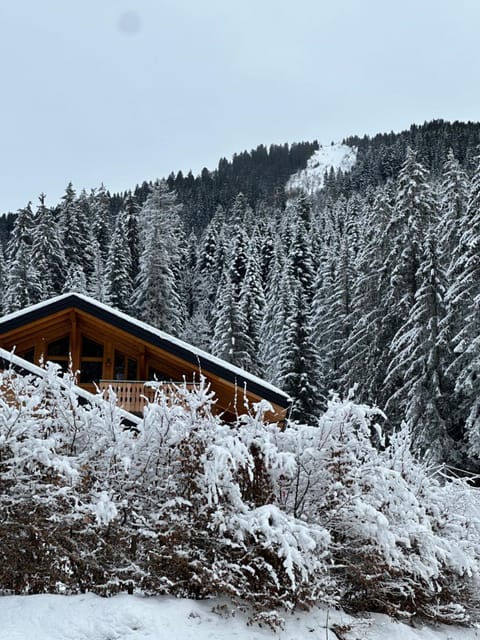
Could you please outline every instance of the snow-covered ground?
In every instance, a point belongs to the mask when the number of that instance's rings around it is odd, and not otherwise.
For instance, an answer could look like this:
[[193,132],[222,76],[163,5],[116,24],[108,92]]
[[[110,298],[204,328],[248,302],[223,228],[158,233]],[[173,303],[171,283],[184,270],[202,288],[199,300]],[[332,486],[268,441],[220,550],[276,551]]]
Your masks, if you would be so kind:
[[[357,619],[339,611],[315,609],[307,613],[287,615],[285,629],[274,633],[270,630],[246,625],[246,616],[238,613],[233,617],[225,601],[214,600],[196,601],[166,597],[145,598],[138,596],[121,595],[110,598],[103,598],[90,594],[74,596],[45,595],[33,596],[0,596],[0,640],[267,640],[334,640],[339,637],[348,640],[467,640],[480,639],[480,630],[447,626],[437,627],[413,627],[389,620],[386,616],[376,615],[369,618]],[[335,635],[335,624],[342,628],[340,636]]]
[[287,193],[300,189],[309,194],[311,194],[321,189],[323,185],[325,171],[329,171],[333,167],[334,170],[342,169],[342,171],[348,171],[352,168],[356,161],[356,149],[340,143],[333,143],[335,144],[321,146],[309,159],[306,168],[292,175],[287,183],[286,188]]

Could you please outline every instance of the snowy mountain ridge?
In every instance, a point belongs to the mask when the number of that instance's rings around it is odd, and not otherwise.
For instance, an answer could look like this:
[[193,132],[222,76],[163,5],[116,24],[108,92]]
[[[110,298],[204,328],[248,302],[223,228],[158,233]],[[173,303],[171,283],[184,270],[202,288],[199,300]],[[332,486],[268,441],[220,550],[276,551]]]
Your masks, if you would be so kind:
[[324,181],[325,172],[329,172],[332,168],[337,172],[340,168],[343,172],[351,170],[355,163],[357,158],[357,149],[342,143],[333,143],[329,145],[323,145],[308,159],[306,168],[297,172],[291,176],[285,187],[287,194],[297,190],[302,190],[310,195],[322,189]]

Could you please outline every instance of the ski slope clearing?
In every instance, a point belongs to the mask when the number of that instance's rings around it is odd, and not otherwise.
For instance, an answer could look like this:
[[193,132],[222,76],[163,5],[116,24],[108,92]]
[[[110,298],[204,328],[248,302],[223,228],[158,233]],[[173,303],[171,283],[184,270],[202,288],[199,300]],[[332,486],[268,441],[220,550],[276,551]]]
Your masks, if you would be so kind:
[[382,614],[359,620],[339,611],[314,609],[308,613],[286,614],[285,629],[275,632],[269,629],[246,625],[247,615],[240,613],[232,616],[232,608],[223,600],[196,601],[166,597],[145,598],[140,596],[119,595],[109,598],[87,594],[75,596],[45,595],[27,596],[7,596],[0,598],[0,640],[224,640],[228,639],[249,640],[302,640],[343,638],[350,640],[469,640],[480,638],[480,630],[448,626],[414,628],[405,624],[394,622]]
[[356,161],[357,150],[349,146],[339,143],[332,143],[334,144],[322,146],[309,158],[306,168],[292,175],[286,185],[286,192],[290,193],[294,191],[301,190],[308,194],[312,194],[322,189],[324,181],[324,174],[333,168],[335,172],[340,169],[345,172],[351,170]]

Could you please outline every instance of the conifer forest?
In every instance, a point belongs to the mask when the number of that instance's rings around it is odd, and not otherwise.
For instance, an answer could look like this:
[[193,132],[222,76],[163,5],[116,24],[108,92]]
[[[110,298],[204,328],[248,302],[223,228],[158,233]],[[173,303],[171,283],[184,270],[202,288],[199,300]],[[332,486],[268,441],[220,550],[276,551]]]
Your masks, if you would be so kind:
[[311,423],[321,415],[332,392],[374,405],[384,411],[386,433],[392,433],[405,421],[411,430],[414,450],[434,462],[472,471],[480,471],[480,180],[480,124],[434,121],[402,133],[344,140],[358,152],[351,171],[326,172],[322,188],[312,193],[300,187],[285,189],[290,176],[305,167],[318,142],[256,148],[220,162],[216,171],[204,171],[198,176],[177,174],[114,196],[102,187],[78,193],[70,183],[57,207],[46,207],[44,197],[0,218],[1,309],[5,314],[67,291],[84,292],[206,350],[277,385],[294,399],[290,418]]

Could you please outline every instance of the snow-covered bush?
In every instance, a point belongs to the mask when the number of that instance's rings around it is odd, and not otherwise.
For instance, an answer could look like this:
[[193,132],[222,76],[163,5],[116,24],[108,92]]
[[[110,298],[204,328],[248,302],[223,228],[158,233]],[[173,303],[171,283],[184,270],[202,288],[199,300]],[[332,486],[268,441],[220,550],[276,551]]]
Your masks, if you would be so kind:
[[379,411],[334,397],[316,426],[289,424],[282,430],[263,421],[266,404],[260,403],[253,414],[241,416],[237,425],[227,425],[211,412],[213,397],[202,380],[195,389],[178,388],[170,397],[158,391],[154,402],[148,405],[140,428],[131,429],[124,423],[113,393],[93,404],[79,404],[72,377],[64,376],[61,385],[54,366],[49,367],[44,378],[17,375],[11,371],[0,372],[0,590],[19,593],[95,591],[107,595],[120,591],[138,589],[151,594],[166,593],[199,598],[223,594],[254,605],[258,619],[273,624],[272,611],[280,607],[291,609],[318,601],[338,603],[352,610],[370,610],[449,621],[478,619],[479,601],[480,508],[476,490],[463,481],[445,479],[411,456],[409,430],[402,429],[385,445],[378,422],[383,419]]
[[316,427],[291,425],[279,436],[286,451],[296,451],[297,475],[287,488],[286,507],[289,512],[308,521],[320,521],[331,536],[332,574],[343,606],[353,610],[376,610],[399,616],[419,615],[440,620],[469,620],[470,610],[479,608],[478,585],[480,523],[476,491],[461,480],[440,482],[426,465],[416,460],[411,454],[409,433],[406,426],[392,437],[387,447],[382,446],[382,434],[378,423],[382,418],[381,413],[347,400],[333,399]]
[[263,610],[280,606],[291,608],[301,602],[307,604],[314,602],[328,581],[323,557],[330,538],[322,527],[309,525],[285,513],[272,501],[274,490],[268,469],[288,467],[290,460],[272,447],[270,437],[257,437],[264,427],[261,415],[237,429],[220,421],[211,411],[212,398],[202,382],[195,391],[183,389],[181,401],[175,403],[161,394],[147,409],[143,428],[137,437],[123,496],[125,526],[135,533],[136,560],[146,572],[140,583],[141,588],[152,593],[167,592],[196,598],[222,592],[242,601],[248,600]]
[[[94,590],[106,594],[137,588],[149,593],[173,593],[194,598],[225,593],[241,601],[251,601],[260,613],[279,606],[291,608],[300,603],[310,605],[327,589],[328,579],[324,558],[330,540],[324,528],[297,520],[273,503],[275,475],[293,473],[292,457],[277,451],[259,413],[238,429],[223,423],[211,413],[212,397],[202,381],[195,390],[178,389],[173,399],[160,393],[147,409],[141,430],[126,429],[112,395],[94,406],[80,405],[70,383],[65,390],[52,367],[44,379],[4,373],[0,385],[2,392],[0,405],[1,487],[0,506],[3,589],[18,592]],[[26,520],[35,534],[25,538]],[[16,539],[14,546],[4,543]]]

